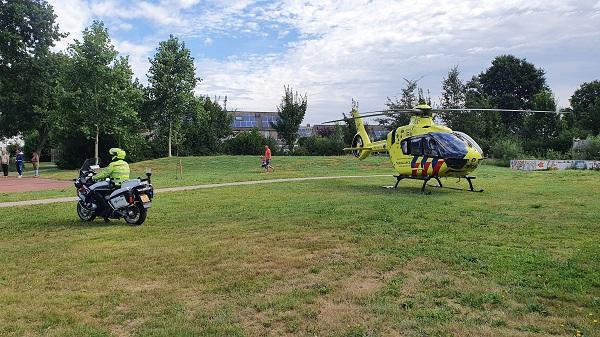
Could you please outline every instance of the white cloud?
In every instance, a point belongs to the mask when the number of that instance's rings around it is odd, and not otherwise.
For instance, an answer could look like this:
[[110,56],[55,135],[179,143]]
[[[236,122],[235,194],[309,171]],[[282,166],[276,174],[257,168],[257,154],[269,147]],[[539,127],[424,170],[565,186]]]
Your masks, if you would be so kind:
[[[284,84],[291,84],[300,91],[308,93],[310,106],[307,118],[312,122],[318,122],[348,110],[352,96],[360,101],[363,108],[372,109],[381,108],[387,96],[397,95],[402,85],[402,77],[417,78],[424,76],[421,84],[437,95],[441,80],[451,66],[459,64],[466,78],[485,69],[494,56],[504,53],[513,53],[520,57],[531,57],[541,59],[536,65],[547,69],[556,62],[544,56],[545,52],[560,50],[562,42],[580,39],[599,42],[598,19],[589,18],[589,9],[595,4],[590,1],[535,0],[481,1],[397,1],[391,0],[369,1],[354,0],[338,1],[298,1],[289,0],[271,5],[254,12],[248,22],[277,22],[291,27],[300,33],[301,39],[280,55],[238,56],[225,61],[199,60],[199,71],[204,80],[198,88],[199,92],[228,95],[230,107],[258,109],[272,109],[279,102]],[[548,72],[548,79],[552,84],[552,73]]]
[[53,6],[55,14],[57,15],[57,20],[61,32],[69,32],[68,36],[57,43],[56,48],[60,50],[65,50],[68,44],[81,37],[81,33],[88,24],[92,17],[91,10],[86,1],[80,0],[49,0],[49,3]]
[[129,57],[129,62],[135,75],[141,82],[146,82],[146,75],[150,65],[148,59],[151,55],[154,49],[154,45],[158,43],[148,41],[147,43],[139,44],[133,43],[129,41],[122,41],[114,40],[113,42],[117,51],[123,56],[128,55]]
[[[507,53],[526,58],[546,70],[549,83],[556,90],[562,104],[568,104],[568,97],[577,84],[594,79],[600,71],[596,58],[600,51],[600,3],[596,0],[437,0],[317,0],[268,2],[255,0],[144,0],[140,1],[110,0],[93,1],[79,0],[50,0],[56,7],[61,29],[72,33],[67,42],[80,35],[81,30],[94,18],[102,18],[123,32],[145,23],[146,35],[122,37],[114,43],[122,54],[128,54],[136,75],[143,81],[149,65],[147,60],[160,39],[171,33],[182,38],[192,50],[208,46],[221,37],[269,37],[280,39],[299,36],[297,40],[289,43],[283,52],[275,54],[240,55],[220,60],[197,58],[198,75],[205,80],[197,88],[197,93],[229,96],[229,106],[252,109],[273,109],[279,102],[285,83],[309,94],[309,110],[307,120],[314,123],[347,111],[352,97],[359,100],[363,110],[382,108],[386,97],[398,94],[403,83],[402,78],[422,78],[421,85],[432,90],[433,97],[438,94],[441,80],[451,66],[458,64],[465,79],[484,70],[495,55]],[[200,45],[194,46],[194,38]]]
[[[144,0],[140,1],[110,0],[93,1],[91,7],[94,15],[112,18],[131,19],[146,19],[161,27],[170,29],[172,32],[184,34],[188,33],[211,30],[222,30],[224,25],[229,27],[232,23],[227,23],[227,19],[232,15],[241,11],[255,0],[236,0],[232,1],[222,0],[213,1],[187,0],[172,0],[152,1]],[[200,12],[195,8],[200,6]],[[195,18],[192,22],[189,18]]]
[[133,29],[133,25],[129,23],[123,22],[118,24],[117,23],[116,28],[117,30],[126,31]]
[[185,25],[186,21],[181,15],[180,11],[183,9],[193,5],[199,1],[192,0],[166,1],[157,3],[148,1],[134,1],[128,2],[120,0],[103,0],[92,2],[91,7],[92,13],[96,16],[109,18],[132,19],[140,18],[149,20],[161,26],[178,25]]

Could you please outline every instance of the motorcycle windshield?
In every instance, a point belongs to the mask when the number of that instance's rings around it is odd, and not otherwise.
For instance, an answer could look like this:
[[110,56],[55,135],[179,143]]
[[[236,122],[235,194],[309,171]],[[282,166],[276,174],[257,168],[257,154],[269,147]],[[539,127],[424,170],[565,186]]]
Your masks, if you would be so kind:
[[444,158],[463,158],[467,153],[467,147],[465,143],[456,136],[450,133],[438,132],[433,132],[429,134],[436,140],[439,145],[440,155]]
[[90,158],[85,160],[80,170],[82,172],[89,171],[91,170],[90,167],[98,164],[98,162],[97,158]]

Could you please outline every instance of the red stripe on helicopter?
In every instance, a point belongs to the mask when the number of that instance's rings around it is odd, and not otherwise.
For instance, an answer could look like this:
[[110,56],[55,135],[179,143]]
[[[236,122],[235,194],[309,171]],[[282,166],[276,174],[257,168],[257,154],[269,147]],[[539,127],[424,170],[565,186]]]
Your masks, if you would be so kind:
[[444,162],[444,160],[443,159],[439,159],[435,164],[433,168],[432,176],[436,176],[439,172],[440,169]]
[[424,168],[425,163],[427,162],[428,156],[423,156],[423,159],[421,161],[421,168]]
[[418,160],[418,156],[414,156],[412,162],[411,161],[412,176],[416,176],[417,174],[417,169],[418,169],[420,165],[421,164],[417,162]]
[[424,165],[422,172],[422,176],[425,177],[427,176],[427,172],[430,166],[431,162],[426,162]]

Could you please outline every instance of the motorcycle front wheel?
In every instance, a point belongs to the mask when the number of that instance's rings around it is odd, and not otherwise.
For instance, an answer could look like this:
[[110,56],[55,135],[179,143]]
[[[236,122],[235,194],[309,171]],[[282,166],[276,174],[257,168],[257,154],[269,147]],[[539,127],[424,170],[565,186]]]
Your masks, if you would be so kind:
[[96,215],[94,211],[86,208],[79,202],[78,201],[77,208],[77,213],[80,219],[87,222],[92,221],[95,219]]
[[145,221],[147,214],[147,209],[143,207],[142,203],[137,205],[129,208],[125,213],[123,217],[126,222],[131,225],[141,225]]

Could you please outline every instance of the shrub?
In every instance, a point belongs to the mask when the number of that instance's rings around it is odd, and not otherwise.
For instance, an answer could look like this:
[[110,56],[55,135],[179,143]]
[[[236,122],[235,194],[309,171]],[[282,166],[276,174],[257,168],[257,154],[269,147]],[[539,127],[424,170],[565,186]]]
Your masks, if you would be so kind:
[[298,141],[301,148],[305,149],[305,154],[310,155],[317,155],[324,156],[335,155],[339,155],[343,154],[343,150],[344,146],[343,138],[339,137],[331,137],[313,136],[302,138]]
[[[85,159],[94,157],[94,140],[89,139],[82,133],[76,130],[62,135],[60,139],[55,139],[54,143],[60,151],[61,155],[56,162],[57,166],[62,169],[74,169],[79,168]],[[111,158],[108,152],[111,147],[120,147],[125,150],[127,154],[126,159],[127,162],[133,162],[146,159],[149,148],[148,142],[140,135],[135,133],[128,135],[124,135],[120,141],[113,135],[101,134],[99,140],[99,149],[100,165],[103,166],[110,164]]]
[[546,152],[542,159],[555,160],[560,160],[569,159],[569,155],[566,154],[560,151],[552,150],[554,149],[550,149],[546,151]]
[[255,155],[264,153],[264,146],[267,145],[271,148],[272,152],[276,152],[278,146],[276,140],[272,138],[266,138],[256,129],[251,129],[253,130],[241,132],[226,141],[224,145],[225,151],[230,154],[239,155]]
[[491,151],[494,157],[500,160],[504,165],[508,165],[511,160],[521,157],[524,153],[522,143],[518,140],[511,138],[504,138],[496,140],[492,143],[491,147]]
[[590,160],[600,160],[600,135],[595,136],[591,136],[587,137],[585,145],[578,149],[573,152],[573,159]]
[[[309,151],[303,146],[298,146],[294,148],[294,155],[299,156],[306,156],[310,155]],[[303,138],[302,138],[298,141],[300,142]]]

